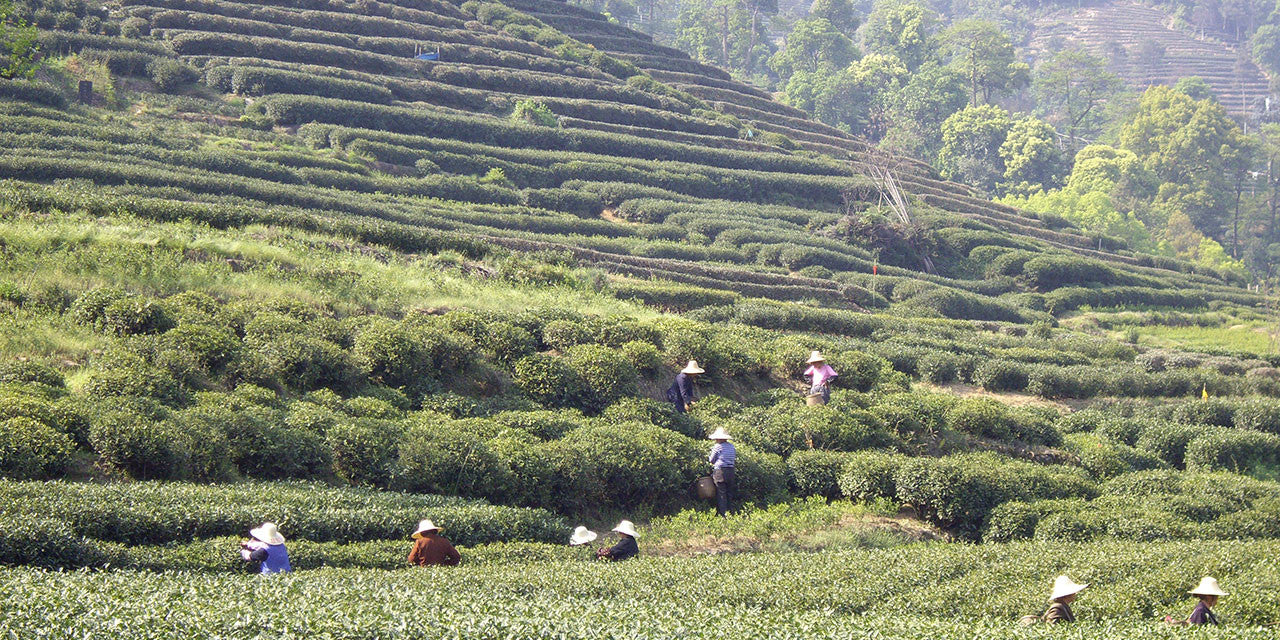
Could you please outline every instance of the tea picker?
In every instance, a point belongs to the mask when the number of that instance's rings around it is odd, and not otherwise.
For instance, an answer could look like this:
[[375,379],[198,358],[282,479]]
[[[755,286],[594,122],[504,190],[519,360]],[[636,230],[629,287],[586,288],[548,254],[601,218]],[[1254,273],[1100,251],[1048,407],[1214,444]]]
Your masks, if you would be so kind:
[[830,366],[825,363],[825,359],[819,351],[815,350],[811,354],[807,362],[810,366],[802,375],[811,382],[811,388],[807,397],[807,402],[810,406],[824,404],[830,401],[830,390],[829,382],[839,376]]
[[260,526],[249,531],[251,539],[241,543],[240,557],[246,562],[259,564],[258,574],[266,574],[288,572],[292,570],[287,550],[285,546],[285,539],[280,533],[276,524],[269,522],[265,522]]
[[619,534],[621,540],[612,547],[600,549],[597,553],[597,558],[613,561],[622,561],[638,555],[638,547],[636,539],[639,535],[636,531],[633,523],[629,520],[622,520],[612,531]]
[[423,567],[430,566],[454,566],[459,564],[461,559],[460,554],[447,539],[440,535],[440,528],[429,519],[423,519],[419,524],[416,530],[411,536],[415,541],[408,558],[408,564]]
[[1216,605],[1220,597],[1228,595],[1220,586],[1215,578],[1206,576],[1202,578],[1198,586],[1187,593],[1197,597],[1199,600],[1188,619],[1184,620],[1177,620],[1167,616],[1164,620],[1170,624],[1199,626],[1206,625],[1219,626],[1219,621],[1210,608]]
[[689,410],[694,399],[694,381],[697,376],[706,372],[698,364],[696,360],[690,360],[686,367],[678,373],[673,383],[666,392],[666,399],[673,404],[677,412],[685,413]]
[[597,539],[598,535],[593,531],[584,526],[577,526],[569,537],[569,547],[581,547],[591,549],[587,545],[591,542]]
[[722,427],[717,429],[707,437],[717,443],[711,447],[708,460],[712,467],[712,480],[715,486],[715,494],[717,502],[717,512],[722,518],[731,512],[731,503],[736,497],[736,476],[735,472],[736,454],[736,447],[730,441],[730,436]]

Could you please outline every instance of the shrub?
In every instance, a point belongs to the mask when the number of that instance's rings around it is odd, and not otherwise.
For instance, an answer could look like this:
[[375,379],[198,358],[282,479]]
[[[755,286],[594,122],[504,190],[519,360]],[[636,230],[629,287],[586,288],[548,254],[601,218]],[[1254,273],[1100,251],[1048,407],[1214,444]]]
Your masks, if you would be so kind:
[[897,491],[894,478],[900,466],[910,458],[900,454],[875,451],[862,451],[848,454],[845,465],[839,477],[839,486],[842,494],[852,500],[863,502],[871,502],[881,499],[895,499]]
[[120,407],[101,413],[94,421],[89,434],[90,444],[103,461],[137,479],[179,479],[189,475],[190,447],[184,434],[168,421],[158,422],[132,408]]
[[[534,410],[532,411],[504,411],[493,415],[490,419],[501,427],[520,430],[542,440],[554,440],[573,430],[588,423],[579,411],[571,410],[550,411],[546,410]],[[623,399],[623,403],[631,399]]]
[[525,99],[517,102],[511,114],[511,120],[546,127],[556,128],[559,126],[557,117],[546,104],[540,101]]
[[487,325],[486,333],[480,337],[479,343],[481,347],[493,354],[494,360],[505,367],[510,367],[518,360],[534,352],[536,347],[535,341],[532,335],[524,329],[504,322],[492,322]]
[[69,464],[74,448],[71,438],[50,426],[27,417],[11,417],[0,422],[0,476],[17,479],[42,479],[60,476]]
[[331,453],[333,470],[336,475],[352,483],[371,486],[388,486],[395,471],[398,446],[404,435],[404,428],[395,422],[375,419],[358,419],[337,422],[324,432],[325,441]]
[[591,334],[580,321],[554,320],[545,325],[542,330],[542,341],[547,347],[562,352],[566,352],[573,347],[585,344],[590,344],[593,340]]
[[936,384],[943,384],[953,382],[957,380],[959,358],[952,354],[941,352],[931,351],[918,358],[916,369],[921,379]]
[[759,505],[765,505],[783,500],[788,498],[788,469],[783,457],[759,451],[747,446],[737,446],[738,457],[736,465],[739,499],[744,502],[752,502]]
[[552,407],[568,407],[582,394],[583,382],[575,369],[562,359],[540,354],[532,354],[517,361],[513,369],[513,381],[518,388],[534,400],[545,406]]
[[240,344],[233,333],[221,327],[201,324],[190,324],[178,326],[164,333],[161,343],[190,355],[206,371],[213,372],[220,369],[231,361],[238,351]]
[[623,357],[639,372],[645,374],[652,374],[657,373],[661,366],[662,362],[661,354],[652,343],[641,341],[630,341],[623,344],[620,349]]
[[167,58],[158,58],[147,64],[147,73],[154,83],[164,92],[174,92],[185,85],[196,82],[199,78],[199,73],[185,63],[178,60]]
[[65,388],[65,383],[63,377],[58,371],[42,363],[30,360],[15,360],[0,365],[0,383],[34,383],[53,388]]
[[671,430],[694,439],[702,439],[706,435],[701,424],[684,414],[676,412],[670,403],[647,398],[625,397],[612,404],[601,414],[600,419],[606,424],[618,424],[626,422],[637,422],[649,424]]
[[1053,399],[1062,398],[1091,398],[1099,393],[1104,383],[1101,374],[1089,367],[1073,367],[1069,368],[1052,365],[1041,365],[1033,368],[1028,377],[1027,392],[1041,397]]
[[1080,474],[1060,467],[1050,467],[1008,460],[991,454],[967,454],[937,459],[915,458],[903,462],[894,476],[898,501],[915,506],[925,519],[941,527],[954,530],[964,538],[977,540],[992,510],[1001,503],[1016,499],[1043,498],[1094,497],[1097,489]]
[[993,399],[974,397],[962,399],[946,411],[946,425],[956,431],[972,435],[1000,440],[1010,440],[1014,438],[1013,419],[1007,406]]
[[638,374],[634,367],[621,355],[615,351],[599,345],[580,345],[570,349],[567,355],[568,364],[582,382],[579,392],[579,407],[590,414],[599,412],[622,396],[636,394]]
[[[1280,435],[1280,403],[1273,399],[1255,398],[1250,398],[1238,404],[1233,417],[1233,423],[1236,428],[1245,429]],[[0,380],[3,380],[3,374],[0,374]]]
[[1152,425],[1142,432],[1136,443],[1136,447],[1155,456],[1174,468],[1181,469],[1185,468],[1185,458],[1187,446],[1202,433],[1203,428],[1195,426],[1170,423]]
[[995,392],[1008,391],[1022,391],[1027,387],[1029,380],[1027,369],[1022,365],[1009,361],[997,359],[992,359],[984,362],[976,368],[973,374],[973,382],[986,390]]
[[579,454],[593,483],[600,504],[618,508],[633,508],[645,502],[656,504],[680,494],[697,473],[691,462],[702,459],[703,450],[690,439],[667,429],[636,423],[594,425],[574,430],[561,439],[560,444]]
[[1140,450],[1124,444],[1105,442],[1092,434],[1075,434],[1067,439],[1069,450],[1078,456],[1081,466],[1088,471],[1093,477],[1104,480],[1134,471],[1141,471],[1166,467],[1164,461],[1148,451]]
[[1182,424],[1198,424],[1225,427],[1232,427],[1235,409],[1231,402],[1216,398],[1188,401],[1175,407],[1172,413],[1173,420]]
[[402,436],[399,447],[399,457],[391,486],[408,491],[477,497],[499,500],[504,498],[510,487],[510,472],[504,463],[476,436],[463,432],[446,422],[432,422],[413,426]]
[[1230,429],[1215,429],[1204,433],[1187,444],[1185,458],[1186,468],[1190,471],[1210,471],[1223,470],[1239,472],[1249,472],[1264,466],[1273,465],[1280,461],[1280,436],[1271,434]]
[[73,303],[70,309],[70,314],[75,321],[82,325],[97,326],[105,310],[110,304],[128,296],[124,291],[115,288],[107,287],[100,287],[88,291],[79,296]]
[[839,482],[842,470],[850,454],[841,452],[814,450],[800,450],[787,457],[787,464],[789,484],[793,493],[799,496],[819,495],[831,499],[838,498],[841,492]]
[[1086,433],[1095,431],[1103,422],[1106,418],[1106,414],[1095,409],[1085,409],[1064,415],[1058,422],[1057,427],[1062,433]]

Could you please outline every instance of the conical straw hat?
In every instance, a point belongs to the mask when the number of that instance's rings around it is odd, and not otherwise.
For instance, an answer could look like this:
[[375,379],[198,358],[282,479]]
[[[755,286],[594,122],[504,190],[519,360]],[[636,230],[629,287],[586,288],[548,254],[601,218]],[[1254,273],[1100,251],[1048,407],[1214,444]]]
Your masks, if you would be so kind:
[[812,364],[820,362],[826,362],[820,351],[814,350],[811,354],[806,364]]
[[1088,583],[1082,584],[1076,583],[1065,575],[1061,575],[1056,578],[1050,599],[1052,601],[1070,595],[1077,593],[1088,587]]
[[593,541],[597,538],[597,534],[583,526],[577,526],[573,532],[569,542],[570,546],[579,546]]
[[1202,577],[1200,584],[1194,589],[1188,592],[1193,595],[1207,595],[1224,596],[1229,595],[1221,589],[1218,582],[1214,577]]
[[690,360],[688,364],[681,372],[687,374],[701,374],[706,372],[698,365],[697,360]]
[[250,530],[250,536],[268,545],[275,545],[284,544],[285,540],[283,536],[279,533],[276,523],[266,522],[259,527]]
[[639,536],[634,527],[633,523],[628,520],[623,520],[611,531],[628,535],[634,538],[638,538]]
[[430,519],[422,519],[420,522],[416,531],[412,534],[412,538],[417,539],[422,537],[427,531],[438,531],[441,529],[433,523]]
[[730,440],[731,438],[730,434],[722,427],[717,427],[708,437],[708,439],[713,440]]

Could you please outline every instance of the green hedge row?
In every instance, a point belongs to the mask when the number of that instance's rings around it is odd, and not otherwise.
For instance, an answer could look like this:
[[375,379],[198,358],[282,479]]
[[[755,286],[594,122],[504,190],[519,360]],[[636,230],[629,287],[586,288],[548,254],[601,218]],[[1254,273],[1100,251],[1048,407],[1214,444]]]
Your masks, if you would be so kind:
[[381,104],[390,104],[394,97],[391,91],[385,87],[357,81],[321,76],[309,73],[244,66],[220,65],[208,69],[205,74],[207,84],[225,91],[242,95],[255,96],[276,93],[306,94]]

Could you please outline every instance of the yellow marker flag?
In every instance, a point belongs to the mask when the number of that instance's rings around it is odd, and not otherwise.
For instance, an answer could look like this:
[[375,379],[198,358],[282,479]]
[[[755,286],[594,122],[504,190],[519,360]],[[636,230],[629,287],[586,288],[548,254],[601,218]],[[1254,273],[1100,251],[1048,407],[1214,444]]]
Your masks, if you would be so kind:
[[1202,398],[1203,400],[1207,400],[1209,396],[1208,397],[1207,391],[1207,387],[1206,385],[1202,385]]

